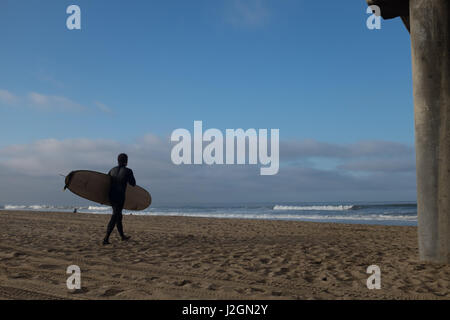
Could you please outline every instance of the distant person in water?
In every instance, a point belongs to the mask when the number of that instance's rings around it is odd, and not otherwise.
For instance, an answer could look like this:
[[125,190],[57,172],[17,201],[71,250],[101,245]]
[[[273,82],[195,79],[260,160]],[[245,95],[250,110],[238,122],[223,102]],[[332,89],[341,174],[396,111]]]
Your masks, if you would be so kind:
[[108,174],[111,178],[111,185],[109,195],[110,201],[113,211],[110,221],[107,227],[107,232],[102,244],[106,245],[109,244],[109,237],[115,226],[117,226],[118,231],[123,241],[127,241],[130,237],[124,235],[122,223],[122,212],[125,201],[126,188],[128,183],[133,186],[137,185],[132,170],[126,167],[128,163],[128,156],[123,153],[118,156],[118,165],[110,170]]

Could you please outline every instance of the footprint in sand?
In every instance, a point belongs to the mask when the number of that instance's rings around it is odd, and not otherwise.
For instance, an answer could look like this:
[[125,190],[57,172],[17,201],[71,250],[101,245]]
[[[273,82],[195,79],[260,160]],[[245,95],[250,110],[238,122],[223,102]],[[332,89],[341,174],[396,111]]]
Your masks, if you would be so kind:
[[252,288],[246,289],[247,292],[254,293],[261,293],[266,292],[262,289],[256,288],[254,287],[250,287]]
[[280,268],[274,271],[276,272],[273,272],[273,275],[278,276],[286,274],[288,271],[289,273],[289,269],[287,268],[281,267],[283,268]]
[[21,256],[25,256],[25,253],[19,252],[14,252],[12,255],[12,257],[16,258]]
[[14,252],[12,253],[1,254],[3,255],[0,257],[0,261],[5,261],[20,257],[21,256],[25,255],[24,254],[19,252]]
[[207,290],[216,291],[217,290],[217,286],[215,284],[211,284],[207,286]]
[[13,279],[30,279],[31,277],[31,275],[24,273],[15,273],[8,275],[8,278]]
[[191,283],[191,281],[187,280],[180,280],[182,281],[177,281],[173,282],[174,285],[179,286],[179,287],[184,286]]
[[59,266],[50,264],[41,264],[37,267],[41,269],[55,270],[60,268]]
[[111,297],[116,295],[124,291],[124,290],[119,289],[115,288],[110,288],[106,290],[105,290],[103,294],[101,295],[107,297]]

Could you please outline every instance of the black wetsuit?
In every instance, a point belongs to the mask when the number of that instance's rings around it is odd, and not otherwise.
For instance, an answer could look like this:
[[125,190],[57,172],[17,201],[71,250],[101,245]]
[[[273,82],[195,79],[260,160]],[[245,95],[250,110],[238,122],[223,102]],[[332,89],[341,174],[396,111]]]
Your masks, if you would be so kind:
[[111,178],[111,186],[109,196],[111,204],[113,211],[110,221],[107,227],[106,241],[108,239],[111,233],[116,225],[119,233],[122,238],[124,237],[122,222],[122,212],[125,200],[125,196],[127,185],[127,183],[135,187],[136,183],[132,170],[124,166],[118,166],[111,169],[108,174]]

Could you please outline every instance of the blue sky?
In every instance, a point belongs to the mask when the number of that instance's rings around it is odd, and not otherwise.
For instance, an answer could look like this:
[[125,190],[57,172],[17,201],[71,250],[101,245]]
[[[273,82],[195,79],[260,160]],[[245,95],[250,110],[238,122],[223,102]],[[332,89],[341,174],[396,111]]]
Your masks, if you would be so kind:
[[[126,147],[138,143],[150,135],[163,140],[177,127],[192,130],[193,120],[202,120],[207,128],[280,128],[280,140],[291,141],[314,140],[319,145],[328,144],[352,147],[363,141],[382,141],[381,145],[397,144],[408,149],[406,157],[411,157],[414,135],[410,47],[409,36],[399,19],[382,22],[382,30],[367,30],[366,1],[240,0],[177,1],[37,1],[8,0],[0,2],[0,117],[2,121],[0,140],[0,167],[5,175],[24,167],[12,166],[11,146],[31,146],[52,138],[62,143],[66,141],[112,141]],[[296,169],[307,167],[330,172],[329,164],[336,164],[334,174],[355,176],[354,172],[344,172],[335,157],[329,158],[311,155],[306,166],[303,162]],[[82,30],[69,31],[66,27],[66,9],[72,3],[81,7]],[[410,167],[408,194],[399,186],[393,194],[399,198],[413,198],[415,187]],[[393,192],[388,192],[380,186],[380,190],[356,198],[380,199]],[[355,192],[350,188],[343,198],[350,199]],[[161,198],[170,199],[169,194],[161,192]],[[365,155],[365,159],[373,160],[374,155]],[[331,190],[328,199],[336,194]]]

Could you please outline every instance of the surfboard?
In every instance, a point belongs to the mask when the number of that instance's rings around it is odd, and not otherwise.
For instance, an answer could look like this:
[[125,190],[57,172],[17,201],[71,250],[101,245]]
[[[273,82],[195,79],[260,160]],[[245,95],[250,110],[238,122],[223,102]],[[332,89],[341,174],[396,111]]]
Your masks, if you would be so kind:
[[[103,205],[111,205],[109,198],[109,194],[111,179],[110,175],[98,172],[86,170],[77,170],[69,173],[66,177],[64,190],[68,189],[75,194],[81,197]],[[132,186],[128,184],[127,187],[124,209],[138,211],[143,210],[150,206],[152,200],[150,193],[140,186]]]

